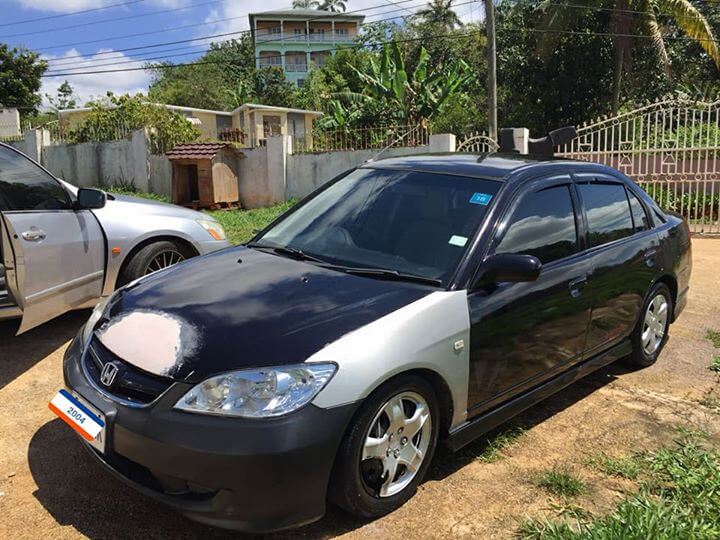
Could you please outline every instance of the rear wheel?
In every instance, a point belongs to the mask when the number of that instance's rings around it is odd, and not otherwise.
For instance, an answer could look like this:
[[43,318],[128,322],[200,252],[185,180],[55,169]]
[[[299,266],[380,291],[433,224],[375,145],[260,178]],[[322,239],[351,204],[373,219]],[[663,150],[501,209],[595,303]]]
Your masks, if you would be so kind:
[[673,311],[673,304],[672,295],[668,287],[663,283],[658,283],[650,291],[645,300],[641,316],[632,336],[633,352],[630,358],[631,363],[638,367],[646,367],[654,364],[667,341],[671,315]]
[[169,240],[162,240],[146,245],[133,255],[125,267],[118,281],[118,286],[124,285],[136,279],[155,272],[175,265],[195,255],[188,247],[178,242]]
[[432,388],[424,379],[416,376],[408,376],[394,379],[373,393],[362,406],[350,429],[341,445],[335,465],[330,490],[330,500],[353,515],[366,518],[379,517],[399,507],[412,497],[427,471],[437,443],[439,423],[439,412],[437,400]]

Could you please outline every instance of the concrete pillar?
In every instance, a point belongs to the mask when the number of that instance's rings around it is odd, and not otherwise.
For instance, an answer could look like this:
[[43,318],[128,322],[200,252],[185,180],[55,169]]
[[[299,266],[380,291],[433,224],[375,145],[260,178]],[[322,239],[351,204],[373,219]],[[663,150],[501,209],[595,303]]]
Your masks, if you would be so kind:
[[43,133],[46,130],[32,129],[24,132],[24,142],[25,140],[24,150],[27,156],[36,161],[42,164]]
[[430,152],[456,152],[456,136],[453,134],[436,134],[430,136],[429,147]]
[[288,150],[290,143],[288,134],[287,135],[271,136],[267,138],[267,187],[269,198],[269,203],[274,204],[284,202],[286,198],[286,190],[287,184],[286,171]]
[[499,150],[502,152],[516,152],[520,154],[529,154],[529,128],[502,128],[499,133]]
[[150,183],[150,158],[149,137],[146,129],[140,129],[133,132],[131,137],[132,157],[132,168],[129,179],[133,181],[136,188],[141,191],[152,191]]

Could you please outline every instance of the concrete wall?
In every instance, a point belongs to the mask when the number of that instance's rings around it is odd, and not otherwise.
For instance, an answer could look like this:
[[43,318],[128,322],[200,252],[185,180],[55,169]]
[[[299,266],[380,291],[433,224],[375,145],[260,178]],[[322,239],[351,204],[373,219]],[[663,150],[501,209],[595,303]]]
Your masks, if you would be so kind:
[[[302,198],[333,178],[349,169],[356,167],[378,154],[379,150],[363,150],[361,151],[306,153],[287,156],[286,175],[286,198]],[[425,153],[430,150],[426,145],[421,147],[393,148],[383,153],[381,158],[385,158],[406,155]]]
[[266,147],[260,147],[243,151],[245,158],[240,160],[238,169],[239,173],[238,179],[239,185],[239,198],[241,203],[244,208],[255,208],[267,206],[271,205],[273,199],[267,188],[268,169],[267,166],[268,156]]
[[149,155],[149,179],[148,183],[150,192],[170,197],[172,194],[172,167],[170,161],[163,155]]
[[73,145],[63,144],[43,146],[40,162],[55,175],[79,187],[133,183],[138,190],[145,191],[150,190],[149,173],[150,175],[149,153],[145,134],[142,130],[134,133],[131,139],[99,143],[84,143]]

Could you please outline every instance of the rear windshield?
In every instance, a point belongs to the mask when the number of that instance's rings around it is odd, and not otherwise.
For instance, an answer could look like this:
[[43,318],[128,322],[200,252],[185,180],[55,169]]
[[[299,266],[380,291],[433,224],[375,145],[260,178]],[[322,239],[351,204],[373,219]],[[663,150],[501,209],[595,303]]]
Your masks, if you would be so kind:
[[387,269],[439,280],[446,284],[487,212],[500,185],[495,181],[449,175],[409,171],[374,169],[358,169],[335,183],[274,226],[255,241],[269,245],[293,248],[334,264],[354,267]]

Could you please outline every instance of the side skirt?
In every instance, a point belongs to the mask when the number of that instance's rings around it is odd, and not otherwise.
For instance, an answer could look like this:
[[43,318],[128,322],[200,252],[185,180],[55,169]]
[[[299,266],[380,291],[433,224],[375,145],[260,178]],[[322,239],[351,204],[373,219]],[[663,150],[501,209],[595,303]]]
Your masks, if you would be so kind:
[[632,345],[628,338],[607,351],[577,365],[548,381],[457,427],[451,432],[445,442],[451,450],[457,451],[479,437],[527,409],[591,373],[628,355],[632,352]]

